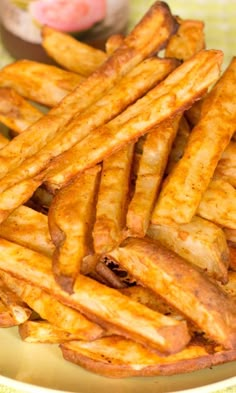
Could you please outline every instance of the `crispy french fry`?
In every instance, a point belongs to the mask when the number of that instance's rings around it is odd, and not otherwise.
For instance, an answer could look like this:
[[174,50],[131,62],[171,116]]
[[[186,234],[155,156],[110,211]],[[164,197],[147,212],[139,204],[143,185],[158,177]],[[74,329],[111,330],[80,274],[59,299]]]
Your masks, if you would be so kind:
[[100,184],[97,198],[96,211],[96,218],[93,229],[93,235],[94,249],[97,254],[102,254],[109,251],[118,245],[123,240],[125,225],[125,221],[129,188],[130,173],[133,155],[133,143],[124,148],[103,161],[103,165]]
[[188,140],[190,133],[190,127],[184,115],[181,119],[179,125],[179,126],[176,137],[173,143],[172,148],[169,155],[168,162],[165,172],[167,174],[169,174],[172,170],[175,165],[182,157],[184,153],[184,150]]
[[9,274],[0,272],[0,274],[3,278],[4,281],[9,287],[16,294],[35,311],[39,314],[42,319],[45,319],[56,326],[64,330],[73,334],[77,334],[82,339],[86,339],[88,340],[100,337],[103,333],[103,329],[91,322],[85,317],[77,311],[63,304],[57,300],[51,295],[38,287],[32,285]]
[[56,159],[52,165],[47,176],[47,185],[52,188],[60,187],[67,182],[77,173],[99,162],[127,143],[136,139],[147,132],[153,127],[170,117],[182,111],[189,106],[204,93],[208,86],[216,80],[219,75],[219,69],[222,59],[222,53],[219,51],[201,51],[189,60],[185,62],[175,70],[162,82],[120,115],[102,127],[98,128],[68,151]]
[[92,244],[92,229],[94,221],[96,196],[99,180],[100,165],[83,172],[73,183],[59,191],[53,200],[49,210],[48,220],[49,228],[52,240],[55,246],[55,250],[52,257],[54,275],[57,282],[64,290],[70,293],[73,292],[73,287],[76,276],[80,273],[82,261],[85,256],[93,251]]
[[15,322],[15,324],[19,324],[24,322],[29,319],[30,316],[32,312],[25,302],[23,302],[21,298],[10,289],[0,277],[0,298],[1,300],[6,306],[9,309],[12,316]]
[[223,227],[227,227],[236,230],[236,190],[231,184],[226,181],[222,179],[216,178],[211,181],[207,189],[203,195],[197,210],[197,214],[202,217],[215,223]]
[[[157,224],[172,225],[175,223],[182,224],[190,222],[193,216],[195,215],[202,197],[209,184],[221,155],[229,142],[235,130],[236,116],[236,100],[234,96],[236,97],[236,59],[234,58],[228,68],[204,101],[202,112],[206,111],[190,135],[183,157],[174,168],[164,185],[153,212],[152,219],[152,223]],[[206,104],[207,110],[203,109]],[[214,129],[214,136],[211,134]]]
[[0,149],[4,147],[8,142],[9,144],[9,139],[2,134],[0,132]]
[[185,115],[191,126],[192,127],[196,126],[199,120],[200,120],[202,107],[204,99],[203,97],[203,99],[195,102],[185,113]]
[[[66,150],[77,141],[82,139],[92,130],[112,118],[119,113],[148,90],[161,80],[176,66],[176,62],[171,60],[164,60],[153,57],[144,61],[123,77],[117,85],[87,110],[75,117],[64,130],[63,135],[60,134],[51,141],[37,154],[27,159],[17,168],[0,181],[0,189],[2,190],[13,185],[17,181],[21,181],[26,177],[33,176],[45,168],[52,158]],[[109,105],[109,111],[106,109]],[[132,84],[132,90],[130,87]]]
[[107,39],[105,47],[106,51],[106,54],[109,56],[120,46],[122,45],[124,38],[125,37],[121,34],[114,34]]
[[[176,320],[158,313],[136,302],[131,300],[116,290],[105,286],[83,275],[79,275],[76,280],[74,287],[74,293],[70,295],[59,287],[55,285],[54,277],[51,271],[51,261],[46,257],[16,244],[0,239],[0,269],[7,273],[12,274],[20,280],[25,280],[32,285],[37,285],[42,289],[48,291],[60,301],[80,311],[85,315],[89,315],[90,319],[100,323],[102,327],[110,329],[115,333],[123,335],[165,353],[173,353],[179,351],[187,344],[190,339],[185,322]],[[136,323],[132,323],[135,319]]]
[[109,256],[117,260],[120,265],[127,270],[142,284],[153,290],[192,321],[211,339],[228,349],[232,349],[236,347],[236,321],[235,302],[229,298],[220,290],[218,286],[183,259],[159,244],[147,240],[130,238],[129,240],[125,241],[124,245],[110,252]]
[[192,55],[205,48],[204,24],[202,21],[194,20],[182,20],[181,18],[177,18],[178,22],[180,26],[178,30],[178,33],[172,36],[169,41],[165,51],[165,57],[173,57],[184,61],[191,57]]
[[47,26],[43,26],[42,31],[42,46],[46,51],[48,55],[64,68],[68,70],[82,75],[86,77],[96,70],[100,65],[102,65],[107,58],[106,54],[102,51],[94,48],[86,44],[79,41],[71,36],[71,35],[60,32],[52,28]]
[[1,122],[8,127],[17,134],[21,133],[38,120],[44,115],[35,107],[28,102],[22,97],[14,90],[9,88],[0,88],[0,122]]
[[229,256],[229,252],[225,235],[222,229],[210,222],[199,217],[195,216],[190,223],[177,226],[172,226],[152,225],[148,228],[147,235],[161,243],[162,245],[175,252],[188,261],[197,266],[210,276],[226,284],[228,278]]
[[[228,281],[225,285],[221,285],[221,289],[227,293],[230,296],[236,299],[236,271],[229,271],[228,280]],[[236,264],[235,262],[235,266],[236,268]],[[236,254],[236,252],[234,253]],[[236,255],[235,256],[236,259]],[[235,261],[236,263],[236,260]]]
[[53,344],[58,343],[58,344],[74,340],[80,340],[81,338],[80,334],[72,333],[68,332],[48,322],[44,321],[27,321],[19,326],[18,330],[21,337],[23,341],[30,343],[48,343]]
[[231,141],[222,154],[215,171],[214,175],[217,176],[221,177],[227,181],[234,187],[236,187],[236,141]]
[[176,134],[179,125],[180,115],[178,115],[173,121],[167,122],[163,122],[149,133],[148,134],[143,146],[143,151],[140,158],[134,192],[128,208],[126,219],[127,233],[130,236],[136,236],[141,237],[145,236],[149,223],[151,214],[167,163],[172,144]]
[[[51,140],[69,121],[75,114],[81,112],[95,102],[111,88],[112,88],[121,77],[126,74],[134,67],[152,54],[156,52],[165,45],[171,34],[175,32],[177,28],[177,24],[166,4],[156,1],[141,20],[127,36],[124,40],[123,45],[95,72],[83,82],[72,93],[67,95],[64,99],[45,116],[27,130],[27,132],[19,136],[9,143],[7,148],[3,149],[0,154],[0,177],[19,165],[27,157],[31,156],[37,152]],[[107,103],[110,105],[110,98]]]
[[114,378],[137,376],[148,376],[169,375],[185,373],[200,369],[209,367],[229,361],[236,360],[236,353],[235,349],[226,351],[221,347],[211,342],[206,342],[202,339],[194,340],[184,349],[176,354],[167,356],[160,356],[132,340],[128,340],[122,337],[113,335],[89,342],[75,341],[61,344],[62,353],[65,359],[83,367],[88,370],[107,377]]
[[19,94],[24,97],[49,107],[51,107],[59,103],[67,94],[75,89],[82,82],[83,77],[61,69],[55,66],[49,65],[28,60],[19,60],[9,65],[8,65],[0,71],[0,86],[4,88],[12,88]]
[[0,226],[0,236],[8,240],[34,250],[47,256],[51,256],[54,250],[54,246],[51,239],[50,234],[48,230],[48,218],[47,216],[32,209],[26,206],[21,206],[13,212],[8,217]]
[[18,324],[12,314],[9,308],[4,304],[0,298],[0,328],[5,328],[15,326]]

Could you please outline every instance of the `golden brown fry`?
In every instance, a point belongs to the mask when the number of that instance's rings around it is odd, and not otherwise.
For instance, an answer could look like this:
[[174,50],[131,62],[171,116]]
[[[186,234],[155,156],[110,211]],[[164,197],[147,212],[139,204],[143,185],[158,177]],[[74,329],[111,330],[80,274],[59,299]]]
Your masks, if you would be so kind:
[[162,179],[166,166],[171,147],[179,125],[180,115],[176,115],[178,116],[172,121],[163,122],[149,133],[148,134],[143,146],[142,154],[140,158],[134,192],[131,201],[129,205],[126,219],[127,231],[128,236],[136,236],[141,237],[145,236],[148,227],[151,214]]
[[48,26],[44,26],[42,29],[42,46],[46,51],[48,55],[64,68],[68,70],[82,75],[86,77],[96,70],[100,65],[102,65],[107,58],[106,54],[102,51],[94,48],[86,44],[79,41],[71,36],[71,35],[60,32]]
[[203,195],[197,210],[197,214],[203,218],[207,219],[223,227],[227,227],[232,229],[236,229],[236,190],[231,184],[224,180],[216,178],[211,181],[207,189]]
[[234,187],[236,188],[236,141],[231,141],[226,148],[222,154],[217,166],[214,174],[217,176],[221,177],[227,181]]
[[192,371],[210,367],[219,364],[232,361],[236,359],[236,353],[235,349],[226,351],[221,347],[211,342],[207,342],[202,339],[192,340],[190,344],[184,349],[176,354],[167,356],[160,356],[137,343],[119,336],[112,335],[112,336],[102,338],[91,342],[73,341],[60,345],[64,358],[69,361],[83,367],[88,370],[106,377],[115,378],[138,376],[146,376],[171,375],[192,372]]
[[[74,115],[81,112],[95,102],[113,87],[120,78],[145,59],[165,45],[171,34],[176,31],[177,25],[167,5],[157,0],[144,16],[141,20],[127,36],[124,40],[123,45],[95,72],[79,85],[79,87],[65,97],[58,106],[54,107],[49,113],[28,129],[26,133],[22,134],[12,140],[8,147],[3,149],[0,154],[0,177],[19,165],[28,157],[34,155],[54,137],[59,131],[63,132],[64,127]],[[110,105],[109,98],[107,103]]]
[[176,320],[153,311],[142,305],[129,299],[118,291],[101,284],[83,275],[79,275],[76,280],[74,287],[74,293],[70,295],[55,284],[54,278],[51,269],[51,261],[47,257],[0,238],[0,269],[11,274],[21,280],[25,280],[32,285],[36,285],[44,290],[48,291],[60,301],[80,311],[85,315],[88,315],[91,320],[98,322],[101,326],[110,330],[117,334],[124,335],[146,345],[165,353],[173,353],[182,349],[189,342],[189,336],[185,322]]
[[20,297],[11,290],[0,277],[0,298],[1,300],[10,311],[11,314],[15,322],[15,324],[19,324],[24,322],[29,319],[30,316],[32,312],[30,308],[27,305],[22,299],[21,297]]
[[81,340],[81,334],[71,333],[66,331],[48,322],[44,321],[27,321],[19,326],[18,330],[21,337],[23,341],[30,343],[48,343],[53,344],[57,343],[60,344],[68,341],[77,340]]
[[[209,184],[221,155],[229,142],[235,130],[236,116],[236,59],[233,59],[228,68],[204,101],[201,119],[197,125],[192,131],[187,144],[183,157],[174,168],[164,185],[153,212],[152,223],[167,225],[176,223],[181,224],[188,223],[196,213],[200,201]],[[205,104],[208,110],[206,111]]]
[[202,107],[204,99],[203,97],[203,99],[195,102],[185,113],[185,115],[191,126],[192,127],[196,126],[199,120],[200,120]]
[[0,224],[18,207],[23,204],[27,202],[34,192],[42,183],[44,177],[43,173],[32,179],[27,179],[21,182],[6,190],[0,194]]
[[12,130],[17,134],[21,133],[38,120],[44,115],[34,106],[29,103],[15,91],[9,88],[0,88],[0,122],[1,122]]
[[97,166],[84,172],[72,183],[59,191],[53,200],[49,210],[48,223],[51,236],[53,242],[56,247],[52,257],[53,269],[57,283],[65,290],[70,293],[73,292],[73,287],[76,277],[80,272],[82,261],[85,256],[93,251],[92,246],[92,229],[94,221],[96,193],[98,188],[99,174],[101,167]]
[[224,283],[227,282],[229,262],[229,252],[225,235],[222,229],[210,222],[199,217],[195,216],[190,223],[177,226],[173,226],[151,225],[148,230],[147,235],[161,243],[162,245],[175,252],[189,262],[197,266],[210,276]]
[[[0,189],[2,190],[13,185],[16,181],[20,181],[26,177],[32,176],[44,169],[51,159],[66,150],[79,140],[83,139],[90,131],[112,118],[119,113],[139,97],[161,80],[176,66],[176,62],[171,60],[163,60],[154,57],[145,61],[138,65],[120,80],[120,82],[105,95],[93,105],[85,111],[74,118],[65,129],[62,136],[60,133],[37,154],[27,159],[17,168],[0,181]],[[107,109],[109,106],[109,112]]]
[[49,65],[28,60],[19,60],[3,68],[0,72],[0,86],[6,88],[12,88],[19,94],[24,97],[49,107],[56,105],[70,92],[74,90],[82,81],[84,77],[63,70],[55,66]]
[[34,310],[39,314],[41,318],[47,320],[54,325],[71,333],[75,333],[80,336],[81,339],[94,339],[100,337],[103,333],[103,329],[91,322],[85,317],[77,311],[63,304],[57,300],[50,294],[35,286],[25,281],[12,276],[4,272],[0,272],[0,275],[9,288]]
[[[220,286],[223,291],[225,291],[228,295],[236,300],[236,271],[229,271],[228,278],[228,282],[224,285],[222,285]],[[235,250],[235,254],[234,258],[236,259],[236,252]],[[236,260],[234,261],[235,265],[234,265],[236,268]]]
[[48,218],[47,216],[32,209],[26,206],[20,206],[8,216],[8,217],[0,226],[0,236],[6,239],[36,251],[43,254],[47,256],[51,256],[54,250],[54,246],[51,239],[48,229]]
[[190,127],[184,115],[181,119],[179,125],[179,126],[176,137],[173,143],[172,148],[169,155],[168,162],[165,172],[167,174],[169,174],[172,170],[175,165],[182,157],[183,156],[185,147],[190,134]]
[[219,69],[222,59],[222,52],[218,51],[201,51],[189,60],[185,62],[175,70],[162,82],[120,115],[102,127],[98,128],[67,152],[63,154],[55,160],[47,177],[47,185],[53,188],[60,187],[67,182],[77,173],[99,162],[127,143],[139,137],[147,132],[153,127],[170,117],[182,111],[189,106],[204,93],[208,86],[216,80],[219,75]]
[[0,132],[0,149],[4,147],[8,142],[9,144],[9,139],[2,134]]
[[176,254],[157,243],[142,239],[134,239],[130,238],[120,247],[109,253],[110,257],[115,259],[122,267],[132,273],[134,277],[142,284],[153,290],[192,321],[211,339],[228,349],[236,348],[236,321],[235,302],[224,294],[213,282],[183,259]]
[[98,254],[102,254],[109,251],[118,245],[123,240],[125,225],[125,219],[127,207],[128,194],[129,190],[130,175],[133,153],[134,144],[129,144],[124,148],[103,161],[103,167],[101,176],[101,180],[98,193],[96,207],[96,218],[93,230],[94,251]]
[[12,314],[9,308],[3,303],[1,299],[0,300],[0,328],[5,328],[14,326],[18,325],[18,324]]
[[178,22],[180,26],[178,30],[178,33],[172,36],[169,41],[165,51],[165,57],[173,57],[184,61],[190,58],[194,54],[205,48],[204,24],[202,21],[194,20],[184,20],[177,18]]
[[109,56],[114,53],[114,52],[118,47],[122,45],[124,38],[125,37],[121,34],[114,34],[107,39],[105,47],[106,51],[106,54]]

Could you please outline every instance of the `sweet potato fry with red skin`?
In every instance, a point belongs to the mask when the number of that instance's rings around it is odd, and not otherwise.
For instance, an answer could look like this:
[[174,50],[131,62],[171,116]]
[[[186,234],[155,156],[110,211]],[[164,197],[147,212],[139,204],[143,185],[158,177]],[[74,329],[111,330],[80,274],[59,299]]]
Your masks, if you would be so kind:
[[190,136],[182,158],[174,168],[163,186],[152,215],[152,223],[165,225],[184,224],[190,222],[192,218],[196,213],[201,199],[209,184],[222,154],[229,142],[235,130],[236,118],[236,58],[232,60],[229,66],[205,99],[202,107],[200,120],[192,131]]
[[77,73],[86,77],[96,70],[100,65],[102,65],[107,58],[106,54],[101,50],[94,48],[91,46],[79,41],[75,38],[70,35],[56,30],[48,26],[42,26],[42,46],[46,51],[48,55],[64,68],[70,71]]
[[209,343],[201,339],[192,340],[190,344],[184,349],[176,354],[163,357],[149,350],[138,343],[126,339],[122,337],[113,335],[113,336],[106,337],[90,342],[73,341],[61,344],[62,353],[65,359],[83,367],[88,370],[109,378],[118,378],[136,376],[148,377],[152,376],[182,374],[209,367],[226,362],[232,361],[236,359],[236,349],[225,350],[221,347],[211,342]]
[[[69,294],[56,285],[51,269],[51,261],[46,257],[28,249],[2,239],[0,239],[0,269],[19,278],[50,292],[54,296],[63,303],[76,309],[93,321],[99,323],[101,327],[105,328],[117,334],[120,334],[132,339],[163,353],[172,353],[177,352],[183,348],[189,341],[190,337],[185,322],[176,320],[158,313],[136,302],[129,299],[118,291],[101,284],[83,275],[79,275],[75,281],[73,294]],[[136,321],[135,325],[132,321]]]
[[9,88],[0,88],[0,121],[12,131],[16,134],[22,133],[24,131],[30,126],[41,118],[44,114],[37,109],[37,108],[29,103],[14,90]]
[[114,86],[120,78],[126,74],[133,68],[151,55],[159,51],[167,42],[171,34],[175,33],[178,26],[167,5],[162,2],[156,1],[141,20],[125,38],[122,45],[115,52],[104,64],[83,82],[72,93],[67,95],[63,100],[46,115],[36,123],[28,129],[26,134],[17,137],[9,144],[8,148],[1,151],[0,156],[0,176],[2,177],[11,170],[15,168],[28,157],[36,153],[59,133],[59,129],[62,133],[65,126],[72,118],[72,117],[86,109],[100,98]]
[[105,125],[95,130],[80,142],[52,162],[51,168],[47,176],[46,183],[49,189],[55,188],[59,188],[68,182],[73,176],[107,157],[122,147],[129,142],[134,141],[139,137],[146,133],[156,125],[182,111],[188,107],[204,93],[209,85],[215,81],[219,75],[219,69],[222,59],[222,52],[218,51],[202,51],[184,63],[175,70],[162,82],[135,103],[114,119]]
[[99,165],[84,172],[70,184],[66,187],[61,189],[54,198],[49,208],[48,221],[49,229],[55,248],[52,258],[53,271],[57,282],[63,289],[69,293],[73,293],[73,287],[75,279],[80,272],[83,258],[88,254],[93,252],[92,230],[94,221],[96,196],[98,188],[101,166]]
[[116,249],[109,253],[109,257],[113,258],[125,269],[129,272],[143,285],[148,287],[161,296],[168,302],[196,324],[208,337],[228,349],[236,349],[236,319],[235,302],[229,298],[220,290],[218,286],[176,254],[165,248],[156,242],[155,243],[148,240],[130,238],[124,242],[123,246]]

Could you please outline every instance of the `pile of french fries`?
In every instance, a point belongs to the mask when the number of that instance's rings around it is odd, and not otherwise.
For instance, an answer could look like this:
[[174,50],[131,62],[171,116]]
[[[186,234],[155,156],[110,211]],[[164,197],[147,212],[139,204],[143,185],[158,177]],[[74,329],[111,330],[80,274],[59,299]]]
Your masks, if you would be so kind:
[[17,61],[0,70],[0,121],[9,129],[9,138],[0,136],[0,324],[2,328],[18,325],[20,337],[26,342],[59,344],[64,358],[96,373],[110,377],[168,375],[189,372],[236,359],[236,59],[222,73],[223,51],[205,48],[204,22],[195,20],[184,20],[173,15],[167,4],[157,1],[127,36],[114,35],[108,39],[105,51],[92,48],[63,33],[44,26],[42,34],[44,49],[57,65],[48,65],[26,60]]

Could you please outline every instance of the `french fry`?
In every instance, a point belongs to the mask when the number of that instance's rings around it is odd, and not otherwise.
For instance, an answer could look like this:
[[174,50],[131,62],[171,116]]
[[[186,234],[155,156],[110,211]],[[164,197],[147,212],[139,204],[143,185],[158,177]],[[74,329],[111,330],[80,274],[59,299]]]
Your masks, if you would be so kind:
[[28,343],[45,343],[56,344],[54,343],[60,344],[69,341],[76,340],[80,340],[81,338],[80,334],[72,333],[68,332],[48,322],[44,321],[27,321],[22,324],[18,328],[20,336],[22,340]]
[[201,117],[201,112],[203,104],[204,98],[203,99],[195,102],[185,113],[185,115],[191,126],[192,127],[196,126]]
[[184,115],[181,119],[180,121],[178,130],[169,155],[168,162],[165,172],[168,175],[172,170],[175,165],[182,157],[183,156],[185,147],[190,134],[190,127]]
[[[54,278],[51,269],[51,262],[48,258],[33,251],[0,238],[0,269],[7,273],[12,274],[20,280],[25,280],[32,285],[38,286],[43,290],[48,291],[60,301],[68,306],[72,306],[79,311],[82,311],[83,315],[88,315],[90,319],[98,322],[102,327],[113,331],[114,333],[124,335],[152,348],[165,353],[172,353],[177,352],[183,348],[188,342],[190,338],[188,332],[185,322],[176,320],[158,313],[136,302],[131,300],[116,290],[105,286],[83,275],[78,276],[74,285],[74,292],[70,295],[55,284]],[[135,325],[132,321],[136,321]]]
[[169,250],[159,244],[146,240],[129,238],[123,245],[109,253],[109,257],[113,258],[125,269],[132,273],[135,279],[158,294],[197,325],[208,337],[229,350],[236,347],[236,323],[235,302],[224,294],[219,287],[187,262],[176,254]]
[[227,227],[236,230],[236,206],[235,202],[236,198],[236,190],[231,184],[224,180],[220,178],[216,178],[211,181],[207,189],[203,195],[197,210],[197,214],[202,217],[215,223],[223,227]]
[[100,337],[103,333],[103,329],[91,322],[85,317],[77,311],[63,304],[57,300],[51,295],[39,288],[6,273],[0,273],[3,278],[4,281],[9,287],[16,294],[35,311],[39,314],[41,318],[46,320],[56,326],[70,333],[78,335],[82,339],[91,340]]
[[134,193],[128,207],[126,219],[127,232],[128,236],[133,236],[144,237],[148,228],[151,214],[167,163],[172,144],[179,126],[180,114],[172,121],[168,122],[163,122],[149,133],[148,134],[143,146],[143,151],[139,163],[139,167],[137,172],[137,176]]
[[99,179],[100,166],[97,166],[84,172],[72,183],[59,191],[50,206],[48,218],[49,229],[52,240],[55,246],[55,250],[52,257],[53,270],[57,283],[67,292],[72,293],[75,280],[80,271],[83,258],[88,254],[93,252],[92,241],[92,229],[94,221],[95,207],[95,201]]
[[42,31],[42,46],[46,51],[48,55],[64,68],[70,71],[77,73],[86,77],[96,70],[99,66],[103,64],[107,58],[106,54],[102,51],[94,48],[91,46],[81,42],[71,36],[71,35],[60,32],[52,28],[47,26],[43,26]]
[[[66,150],[79,140],[83,139],[90,132],[95,128],[114,117],[129,105],[166,76],[172,70],[176,67],[176,61],[170,60],[164,60],[153,57],[144,61],[138,65],[122,78],[119,83],[93,105],[85,111],[74,118],[65,129],[62,136],[60,133],[37,154],[27,159],[17,168],[0,181],[0,189],[3,190],[22,180],[26,177],[33,176],[45,168],[52,158]],[[109,111],[106,110],[109,105]],[[132,90],[130,87],[132,84]]]
[[55,66],[49,65],[28,60],[19,60],[9,65],[8,65],[0,71],[0,86],[4,88],[13,88],[17,93],[26,98],[39,103],[48,107],[51,107],[58,104],[67,94],[75,89],[82,82],[83,77],[61,69]]
[[52,165],[47,176],[47,186],[50,188],[60,187],[68,182],[73,176],[89,167],[94,165],[124,146],[127,142],[134,141],[139,137],[147,132],[153,127],[165,120],[169,117],[181,112],[189,106],[204,93],[208,86],[216,80],[219,75],[219,69],[222,59],[222,53],[219,51],[202,51],[184,63],[175,70],[163,81],[125,111],[107,124],[95,130],[80,142],[56,159]]
[[234,187],[236,187],[236,143],[235,141],[231,141],[226,148],[222,154],[215,171],[214,175],[218,177],[221,177],[227,181]]
[[37,108],[29,103],[14,90],[9,88],[0,88],[0,122],[1,122],[8,127],[17,134],[21,133],[34,123],[40,119],[43,115]]
[[12,314],[9,308],[3,303],[1,299],[0,300],[0,328],[5,328],[15,326],[18,324]]
[[125,221],[127,206],[131,168],[133,155],[133,144],[131,144],[119,151],[103,161],[103,165],[100,184],[97,198],[96,209],[96,218],[93,229],[93,235],[94,249],[97,254],[102,254],[109,251],[118,245],[123,240],[125,225]]
[[32,312],[25,302],[9,288],[8,287],[0,277],[0,298],[1,300],[9,310],[14,320],[16,325],[17,325],[24,322],[29,319],[30,316]]
[[195,216],[190,223],[177,226],[152,225],[148,228],[147,235],[161,243],[162,245],[175,252],[188,261],[201,269],[207,274],[217,280],[226,283],[228,278],[229,256],[229,252],[225,235],[222,229],[211,222]]
[[235,272],[236,270],[236,249],[235,244],[231,246],[229,246],[230,258],[230,269],[234,270]]
[[173,57],[184,61],[190,58],[192,55],[205,48],[204,24],[202,21],[194,20],[183,20],[179,17],[177,18],[179,25],[178,33],[172,36],[169,41],[165,51],[165,57]]
[[43,180],[44,174],[43,174],[31,179],[27,179],[21,182],[1,193],[0,194],[0,223],[4,221],[16,208],[28,201],[33,194],[36,189],[41,185]]
[[165,45],[169,38],[177,29],[177,24],[170,11],[167,5],[157,0],[144,16],[141,20],[127,36],[124,40],[123,44],[111,57],[90,76],[75,89],[72,93],[67,95],[64,99],[45,116],[27,130],[27,132],[13,139],[0,153],[0,176],[3,176],[24,161],[26,158],[35,154],[53,138],[69,121],[75,114],[83,111],[100,98],[124,75],[150,55],[156,52]]
[[0,236],[10,241],[14,242],[23,246],[34,250],[47,256],[51,257],[54,251],[54,246],[52,242],[48,228],[48,218],[47,216],[32,209],[26,206],[22,205],[14,211],[8,217],[0,226]]
[[0,134],[0,149],[4,147],[8,142],[9,144],[9,139],[2,134]]
[[[229,142],[235,130],[236,114],[236,105],[234,106],[234,93],[236,96],[236,59],[233,59],[228,68],[204,101],[202,112],[206,111],[190,135],[183,157],[174,168],[164,185],[157,201],[152,217],[152,224],[174,225],[174,223],[181,224],[188,223],[196,213],[201,199],[209,184],[221,155]],[[212,137],[211,130],[214,130],[214,137]],[[206,104],[207,110],[203,109]]]
[[106,54],[109,56],[120,46],[122,45],[124,38],[125,37],[121,34],[114,34],[107,39],[105,47],[106,51]]
[[128,340],[122,337],[113,335],[89,342],[75,341],[64,343],[60,345],[64,358],[88,370],[106,377],[115,378],[138,376],[148,377],[152,376],[181,374],[190,372],[204,368],[208,368],[221,363],[233,361],[236,357],[236,350],[225,350],[221,347],[211,342],[206,342],[202,339],[194,340],[184,349],[176,354],[163,357],[151,351],[139,344],[131,340]]
[[[229,296],[234,298],[236,301],[236,271],[229,271],[228,280],[228,281],[225,285],[221,285],[221,289],[226,292]],[[236,264],[235,265],[236,267]]]

